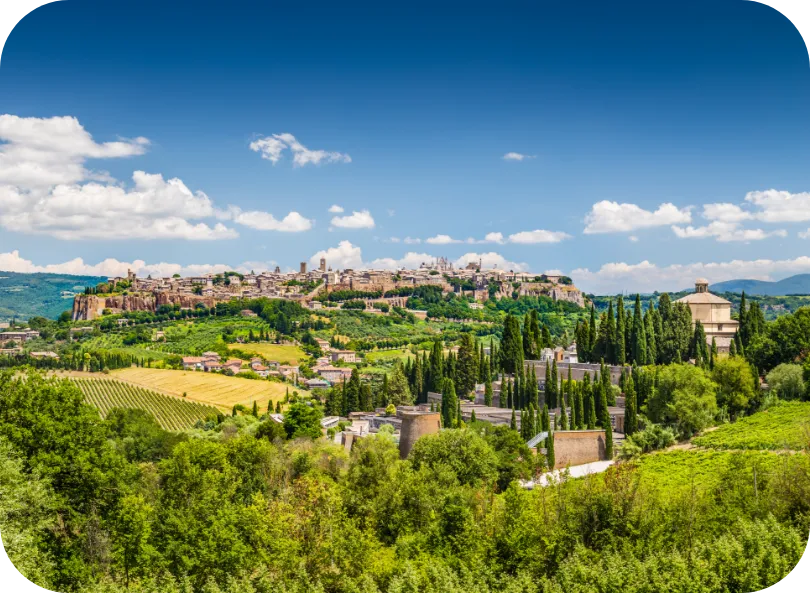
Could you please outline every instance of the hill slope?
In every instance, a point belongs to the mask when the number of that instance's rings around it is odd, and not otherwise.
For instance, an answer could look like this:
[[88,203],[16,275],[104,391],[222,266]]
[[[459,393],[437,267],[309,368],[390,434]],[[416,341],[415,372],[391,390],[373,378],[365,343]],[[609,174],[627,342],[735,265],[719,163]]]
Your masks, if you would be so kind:
[[731,292],[736,293],[746,292],[746,294],[768,296],[801,295],[810,294],[810,274],[798,274],[775,282],[747,279],[732,280],[710,285],[710,290],[715,293]]
[[24,320],[34,316],[40,316],[55,319],[64,311],[72,308],[74,293],[83,291],[85,286],[94,286],[100,282],[106,281],[105,277],[39,273],[30,274],[0,271],[0,321],[7,321],[13,318]]

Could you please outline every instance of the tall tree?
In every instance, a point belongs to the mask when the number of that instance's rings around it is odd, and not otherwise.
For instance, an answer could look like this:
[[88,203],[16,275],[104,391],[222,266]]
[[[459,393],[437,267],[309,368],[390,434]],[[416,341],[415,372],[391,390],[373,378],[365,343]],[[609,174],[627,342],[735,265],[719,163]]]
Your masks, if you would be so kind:
[[436,392],[441,392],[444,382],[444,359],[442,343],[439,339],[433,343],[429,361],[429,390]]
[[409,405],[413,403],[413,397],[410,391],[407,380],[403,371],[401,362],[398,359],[395,363],[389,378],[388,387],[389,403],[396,406],[405,405]]
[[655,327],[655,318],[658,317],[651,300],[644,318],[644,320],[646,343],[646,357],[645,364],[650,365],[655,364],[657,356],[656,336]]
[[624,432],[626,436],[630,436],[638,430],[637,410],[637,403],[635,387],[632,373],[628,373],[625,377],[624,386],[625,403],[624,426]]
[[626,361],[625,336],[625,315],[624,304],[622,296],[619,296],[617,301],[616,318],[616,337],[614,343],[615,360],[617,364],[623,366]]
[[[616,364],[616,325],[614,315],[613,301],[612,298],[609,302],[608,310],[604,321],[606,325],[604,333],[605,337],[604,350],[604,358],[611,364]],[[602,359],[601,355],[599,358],[592,358],[591,362]]]
[[642,308],[639,294],[636,295],[633,318],[632,351],[633,363],[643,365],[647,363],[646,342],[646,334],[642,314]]
[[597,336],[597,330],[595,314],[595,306],[592,301],[591,305],[589,323],[588,329],[589,331],[587,348],[588,356],[589,356],[588,360],[592,360],[592,352],[596,346]]
[[448,378],[444,380],[444,384],[442,390],[441,415],[442,421],[442,426],[446,428],[455,428],[457,419],[456,416],[459,403],[456,393],[453,380]]
[[500,351],[501,363],[501,368],[508,373],[516,373],[519,368],[523,366],[523,343],[518,318],[508,313],[505,319]]
[[546,440],[546,464],[549,470],[554,470],[556,464],[554,446],[554,434],[550,433]]
[[487,406],[493,406],[493,391],[491,378],[488,373],[485,379],[484,404]]
[[461,397],[465,397],[474,390],[478,374],[478,353],[476,348],[475,339],[472,333],[466,331],[461,337],[458,353],[458,357],[456,365],[456,388]]
[[360,396],[360,378],[358,368],[353,368],[351,374],[350,378],[345,388],[343,401],[344,407],[342,416],[348,416],[349,412],[360,411],[360,404],[359,400]]

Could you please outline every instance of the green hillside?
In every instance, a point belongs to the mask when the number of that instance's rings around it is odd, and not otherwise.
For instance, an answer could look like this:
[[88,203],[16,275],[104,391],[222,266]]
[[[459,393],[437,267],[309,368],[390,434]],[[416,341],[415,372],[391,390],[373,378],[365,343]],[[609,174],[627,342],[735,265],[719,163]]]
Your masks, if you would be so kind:
[[34,273],[30,274],[0,271],[0,321],[9,321],[13,319],[24,320],[34,316],[41,316],[49,318],[57,318],[63,311],[72,309],[72,298],[74,293],[83,291],[85,286],[94,285],[107,279],[103,277],[93,276],[76,276],[61,274]]

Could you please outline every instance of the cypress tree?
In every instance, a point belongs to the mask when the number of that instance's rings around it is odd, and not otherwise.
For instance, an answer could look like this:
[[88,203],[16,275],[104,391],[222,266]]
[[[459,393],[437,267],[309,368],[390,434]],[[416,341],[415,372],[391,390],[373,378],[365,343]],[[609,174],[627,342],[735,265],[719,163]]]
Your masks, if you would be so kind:
[[[605,337],[603,346],[604,350],[604,357],[610,364],[616,364],[616,354],[615,350],[616,342],[616,328],[612,298],[609,302],[609,306],[605,320],[606,327],[604,333]],[[597,358],[592,357],[591,362],[602,358],[601,356]]]
[[279,401],[276,402],[275,413],[281,413],[281,402]]
[[627,437],[636,432],[638,427],[637,414],[637,402],[634,382],[632,374],[628,374],[625,379],[624,386],[625,402],[624,425],[624,432]]
[[492,406],[493,402],[493,394],[492,383],[491,378],[487,372],[485,380],[484,404],[487,406]]
[[594,429],[597,425],[597,419],[595,402],[593,389],[592,388],[588,390],[589,411],[587,424],[589,429]]
[[550,425],[549,410],[548,406],[544,404],[542,411],[541,422],[541,431],[550,431]]
[[360,409],[360,378],[358,368],[353,368],[349,381],[346,385],[343,398],[344,408],[342,415],[347,416],[350,412],[359,411]]
[[471,416],[470,421],[471,424],[475,423],[477,421],[476,416],[474,408],[471,412]]
[[613,443],[612,428],[609,421],[605,427],[605,455],[608,460],[613,460]]
[[[560,421],[560,430],[568,430],[569,423],[568,420],[568,412],[566,408],[563,403],[563,407],[561,408]],[[564,402],[564,396],[563,399]]]
[[592,352],[596,347],[597,337],[597,328],[595,316],[595,307],[592,301],[591,306],[590,315],[588,328],[589,332],[588,337],[588,342],[586,350],[588,354],[588,360],[592,360]]
[[517,431],[517,426],[515,409],[513,408],[512,408],[510,424],[510,428],[513,430]]
[[608,407],[608,403],[607,392],[604,380],[600,380],[599,385],[599,405],[601,416],[599,419],[600,424],[603,426],[610,423],[610,419]]
[[729,356],[734,358],[737,354],[736,349],[736,338],[730,341],[729,348]]
[[713,335],[712,340],[710,353],[709,366],[713,371],[718,352],[716,341]]
[[442,419],[442,425],[446,428],[455,428],[457,420],[456,416],[458,407],[460,405],[457,397],[453,380],[448,378],[444,380],[444,384],[442,390],[441,415]]
[[430,383],[428,387],[431,391],[439,392],[443,389],[444,371],[443,365],[444,361],[442,345],[442,341],[436,340],[433,344],[431,351],[429,362],[429,373]]
[[500,353],[501,363],[501,368],[508,373],[516,373],[518,369],[522,367],[523,363],[523,342],[520,329],[520,324],[517,318],[511,314],[507,314],[504,323],[504,327]]
[[646,342],[646,332],[643,320],[641,303],[639,293],[636,297],[633,317],[632,352],[632,356],[633,360],[636,364],[643,365],[647,363]]
[[529,388],[529,398],[531,402],[535,407],[535,408],[539,408],[539,394],[537,377],[536,372],[536,367],[532,366],[530,371]]
[[553,398],[550,397],[551,371],[551,366],[547,360],[545,366],[545,372],[544,395],[544,403],[553,409],[554,405]]
[[617,302],[616,319],[616,335],[614,347],[615,353],[616,364],[622,366],[626,363],[625,334],[625,313],[623,299],[620,295]]
[[462,421],[462,416],[460,404],[460,400],[457,399],[457,407],[455,420],[456,424],[456,428],[457,428],[461,427]]
[[655,364],[657,354],[654,321],[656,314],[651,301],[649,307],[644,318],[646,345],[646,357],[645,364],[651,365]]
[[585,429],[587,426],[587,418],[584,412],[584,386],[581,382],[577,384],[577,418],[578,422],[577,423],[578,429]]
[[546,440],[546,460],[547,466],[550,471],[554,470],[556,464],[555,460],[554,443],[554,434],[550,434]]
[[743,290],[741,297],[739,308],[738,318],[739,326],[737,335],[740,335],[742,341],[747,343],[748,331],[747,325],[748,315],[745,292]]
[[253,403],[252,411],[252,415],[257,418],[258,418],[258,405],[256,400],[254,400]]
[[580,419],[579,418],[579,411],[577,403],[577,393],[578,389],[576,384],[572,384],[569,388],[569,398],[571,409],[571,419],[570,426],[572,430],[579,428]]

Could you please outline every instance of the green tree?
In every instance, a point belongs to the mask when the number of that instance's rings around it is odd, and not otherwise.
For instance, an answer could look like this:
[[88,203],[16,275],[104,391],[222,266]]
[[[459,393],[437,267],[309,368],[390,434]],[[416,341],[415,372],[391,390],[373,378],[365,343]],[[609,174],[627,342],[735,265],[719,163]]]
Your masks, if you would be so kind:
[[746,410],[750,400],[754,399],[754,377],[749,364],[743,359],[739,357],[721,359],[716,362],[712,374],[712,378],[717,386],[716,396],[718,406],[727,410],[729,414],[733,419]]
[[805,396],[806,388],[803,369],[799,364],[786,364],[784,363],[779,365],[767,374],[766,379],[769,389],[781,399],[788,400],[801,399]]
[[284,416],[283,426],[288,439],[305,438],[318,439],[322,434],[321,423],[322,415],[320,408],[316,406],[311,406],[301,403],[292,403]]
[[640,295],[636,295],[634,310],[631,342],[632,340],[632,357],[634,362],[639,365],[647,364],[646,331],[643,320],[641,303],[640,299]]
[[625,405],[624,422],[624,429],[625,435],[630,436],[638,430],[637,405],[635,386],[632,373],[628,373],[625,377],[624,386]]
[[476,431],[468,429],[444,430],[436,434],[425,436],[417,440],[410,453],[409,459],[417,471],[423,466],[435,471],[439,471],[449,467],[461,484],[475,484],[479,482],[494,482],[497,477],[498,460],[494,452],[487,442]]
[[456,382],[458,391],[464,398],[474,390],[478,374],[478,353],[476,347],[474,335],[469,332],[465,332],[461,337],[458,353],[458,359],[456,369]]
[[519,320],[514,316],[508,313],[504,322],[504,327],[500,350],[501,364],[501,368],[507,373],[516,373],[523,365],[523,346]]
[[401,361],[397,360],[394,364],[388,383],[388,403],[392,403],[396,406],[409,405],[413,403],[413,397],[409,388],[407,379],[403,370]]
[[449,378],[445,380],[442,392],[441,411],[442,425],[446,428],[454,428],[457,423],[456,415],[459,401],[457,397],[453,380]]
[[616,335],[614,348],[616,364],[623,366],[626,362],[626,350],[625,345],[626,341],[625,332],[625,309],[623,299],[620,295],[618,298],[616,312]]
[[491,377],[487,373],[485,380],[484,403],[487,406],[493,406],[493,393]]

